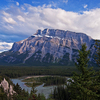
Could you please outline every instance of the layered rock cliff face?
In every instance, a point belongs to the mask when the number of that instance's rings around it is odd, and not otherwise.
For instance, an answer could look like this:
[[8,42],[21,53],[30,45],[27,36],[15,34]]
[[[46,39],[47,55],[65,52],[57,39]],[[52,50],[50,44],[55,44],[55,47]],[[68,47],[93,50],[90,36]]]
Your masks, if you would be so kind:
[[35,34],[24,40],[17,42],[14,43],[11,50],[0,54],[0,61],[1,63],[18,64],[29,64],[33,65],[37,64],[46,63],[50,64],[50,63],[54,64],[57,63],[65,65],[63,64],[68,64],[70,62],[75,62],[78,55],[78,51],[83,43],[86,43],[87,47],[88,50],[89,48],[91,52],[90,55],[90,61],[92,61],[94,60],[93,56],[95,52],[94,43],[95,45],[95,40],[94,40],[90,37],[83,33],[78,33],[67,31],[55,29],[45,29],[42,31],[43,30],[38,30]]

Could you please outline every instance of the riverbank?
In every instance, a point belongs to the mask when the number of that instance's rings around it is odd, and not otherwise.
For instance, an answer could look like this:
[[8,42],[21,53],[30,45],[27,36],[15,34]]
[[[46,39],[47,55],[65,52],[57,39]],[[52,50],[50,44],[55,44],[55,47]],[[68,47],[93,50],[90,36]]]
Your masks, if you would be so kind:
[[[53,76],[51,75],[38,75],[36,76],[25,76],[17,78],[11,79],[11,81],[15,84],[17,84],[18,83],[23,90],[24,88],[26,92],[27,90],[30,94],[31,88],[32,87],[28,87],[24,84],[26,83],[22,81],[23,79],[34,78],[42,77],[49,76]],[[47,99],[49,96],[53,91],[56,86],[57,88],[57,85],[48,86],[44,87],[44,82],[43,84],[36,86],[35,89],[37,90],[36,94],[40,94],[38,93],[43,94]],[[63,76],[59,76],[57,77],[61,77]],[[67,76],[66,79],[68,78]],[[56,74],[55,76],[57,76]]]
[[26,78],[22,80],[22,82],[26,82],[25,85],[29,86],[27,87],[32,87],[33,86],[34,87],[38,85],[40,85],[44,83],[45,83],[44,86],[48,86],[57,85],[62,85],[66,84],[66,77],[56,76],[45,76],[41,75],[43,76],[36,76],[26,77]]
[[[37,90],[36,94],[38,95],[39,94],[43,94],[47,99],[49,96],[53,91],[55,87],[58,87],[56,86],[50,86],[42,87],[44,86],[44,82],[43,84],[35,87],[36,91]],[[21,88],[24,89],[26,90],[24,91],[28,91],[29,94],[31,91],[31,87],[27,87],[25,84],[25,82],[22,82],[22,78],[17,78],[15,79],[11,79],[11,81],[15,84],[17,84],[18,83]]]

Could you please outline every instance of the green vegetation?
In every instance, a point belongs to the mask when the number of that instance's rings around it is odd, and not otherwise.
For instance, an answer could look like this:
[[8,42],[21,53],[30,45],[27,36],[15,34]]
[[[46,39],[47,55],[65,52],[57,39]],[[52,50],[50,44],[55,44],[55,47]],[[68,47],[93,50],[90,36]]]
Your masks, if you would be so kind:
[[[16,93],[11,96],[12,95],[7,96],[7,92],[4,92],[4,91],[3,87],[0,87],[0,100],[54,100],[50,98],[46,99],[44,95],[38,94],[37,96],[36,91],[33,85],[32,87],[30,95],[27,91],[26,91],[20,87],[18,83],[16,85],[12,83],[12,85],[15,92],[16,90]],[[1,81],[6,77],[4,76],[0,76]],[[11,82],[9,78],[7,76],[6,79],[7,81]]]
[[39,79],[37,78],[31,77],[33,78],[27,78],[22,80],[23,82],[27,82],[24,84],[29,87],[35,86],[33,87],[35,87],[44,83],[37,80]]
[[0,100],[7,100],[7,94],[5,93],[3,88],[1,86],[0,89]]
[[[14,89],[17,93],[17,94],[13,96],[13,100],[46,100],[44,96],[45,95],[39,95],[41,94],[37,95],[36,96],[36,91],[34,87],[33,86],[30,94],[23,89],[17,84],[15,86],[14,84]],[[4,100],[6,100],[5,98]],[[11,99],[10,98],[10,100],[11,100]]]
[[43,86],[55,85],[59,85],[67,83],[66,82],[66,78],[64,77],[59,77],[55,76],[57,77],[53,76],[49,76],[45,77],[39,77],[40,82],[42,82],[46,84]]
[[100,41],[96,41],[95,45],[96,51],[95,60],[98,66],[100,67]]
[[[66,87],[66,88],[63,86],[58,86],[56,89],[55,87],[52,97],[54,100],[71,100],[70,97],[69,89]],[[76,98],[75,100],[77,100]]]
[[[79,56],[78,56],[76,64],[75,64],[77,69],[78,69],[80,73],[75,73],[75,71],[72,77],[71,78],[73,79],[69,80],[70,84],[69,85],[68,83],[66,88],[62,87],[59,87],[54,90],[53,94],[53,98],[56,100],[100,100],[100,71],[94,71],[91,66],[91,68],[87,68],[88,66],[89,58],[88,60],[89,53],[90,52],[86,50],[86,46],[87,45],[83,44],[81,50],[79,52]],[[97,64],[100,64],[99,58],[100,60],[100,55],[98,54],[100,51],[98,53],[98,48],[97,50],[97,55],[98,55],[96,59]],[[100,49],[100,44],[99,47]]]
[[[93,68],[87,69],[88,65],[88,60],[89,62],[88,56],[90,51],[88,51],[86,50],[86,46],[87,45],[83,44],[81,50],[79,52],[79,57],[77,59],[77,63],[75,63],[75,64],[77,68],[80,72],[80,74],[74,73],[73,78],[72,76],[72,80],[70,80],[71,84],[69,87],[70,87],[70,92],[72,100],[74,99],[81,100],[97,100],[98,96],[97,94],[97,90],[95,89],[96,87],[95,80],[95,76],[94,78],[95,72],[91,69]],[[74,83],[73,81],[74,79]]]
[[38,75],[55,75],[64,76],[68,76],[69,77],[73,75],[73,71],[79,72],[78,71],[74,66],[50,66],[52,67],[48,66],[43,66],[45,67],[41,66],[26,67],[24,66],[25,67],[21,66],[23,67],[19,66],[18,67],[16,66],[0,66],[0,73],[1,75],[5,75],[11,78],[15,78],[23,76],[27,76]]
[[35,87],[42,84],[41,82],[35,83],[31,83],[28,82],[24,84],[28,87],[30,87],[34,86]]
[[[55,66],[51,67],[47,66],[43,67],[10,67],[10,68],[5,67],[1,67],[0,69],[0,73],[1,75],[5,75],[11,77],[15,77],[27,75],[56,75],[67,76],[71,76],[72,79],[69,80],[70,83],[65,86],[67,87],[61,86],[57,86],[59,87],[55,88],[49,99],[46,99],[43,95],[37,94],[39,95],[36,95],[36,91],[34,87],[37,83],[41,82],[46,83],[45,85],[63,84],[65,83],[65,79],[62,77],[54,77],[50,76],[44,77],[26,79],[23,81],[25,81],[29,82],[26,84],[31,85],[32,85],[32,89],[30,94],[24,90],[22,90],[20,86],[18,84],[14,85],[14,89],[17,93],[18,94],[13,96],[13,100],[100,100],[100,68],[97,68],[99,67],[93,69],[90,65],[89,67],[89,56],[88,58],[90,51],[88,50],[86,50],[86,46],[87,45],[83,44],[81,50],[77,51],[79,52],[79,54],[77,58],[77,62],[75,63],[76,69],[75,67]],[[95,60],[98,66],[100,67],[100,42],[99,44],[97,40],[96,44],[95,49],[96,47],[96,53]],[[3,100],[7,100],[7,97],[2,88],[1,86],[0,91],[0,99]],[[36,83],[30,84],[29,83],[31,81]],[[2,80],[2,77],[0,77],[0,80]],[[72,72],[72,71],[74,71],[73,75]]]
[[45,76],[41,77],[37,77],[33,78],[35,77],[24,79],[23,82],[28,82],[24,84],[27,85],[29,87],[35,86],[34,87],[38,85],[40,85],[44,83],[46,84],[43,86],[56,85],[61,85],[66,83],[66,78],[65,77],[53,76]]
[[23,82],[31,82],[36,83],[36,78],[32,78],[34,77],[30,78],[26,78],[21,81]]

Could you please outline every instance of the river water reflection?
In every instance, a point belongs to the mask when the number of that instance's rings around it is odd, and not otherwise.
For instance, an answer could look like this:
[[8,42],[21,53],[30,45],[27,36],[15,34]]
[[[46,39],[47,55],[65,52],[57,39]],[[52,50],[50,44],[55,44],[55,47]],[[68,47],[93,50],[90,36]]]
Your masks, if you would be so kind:
[[[55,87],[58,87],[56,86],[49,86],[43,87],[44,84],[40,85],[35,88],[37,90],[36,94],[40,94],[38,93],[43,94],[44,94],[45,97],[48,98],[50,94],[51,93],[52,93]],[[22,78],[19,78],[15,79],[11,79],[11,81],[15,84],[17,84],[18,83],[22,89],[24,89],[30,93],[31,89],[31,87],[27,87],[24,83],[26,82],[22,82]]]

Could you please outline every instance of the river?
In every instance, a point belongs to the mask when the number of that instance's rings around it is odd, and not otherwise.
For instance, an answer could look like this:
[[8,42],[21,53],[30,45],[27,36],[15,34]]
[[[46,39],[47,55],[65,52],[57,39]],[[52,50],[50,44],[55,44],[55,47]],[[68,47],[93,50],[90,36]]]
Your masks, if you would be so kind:
[[[35,88],[37,90],[36,94],[40,94],[38,93],[43,94],[44,94],[45,97],[48,98],[50,94],[51,93],[52,93],[55,87],[58,87],[56,86],[49,86],[43,87],[44,84],[40,85]],[[17,84],[18,83],[22,89],[24,89],[30,93],[31,89],[31,87],[27,87],[24,83],[26,82],[22,82],[23,78],[19,78],[15,79],[11,79],[11,81],[15,84]]]

